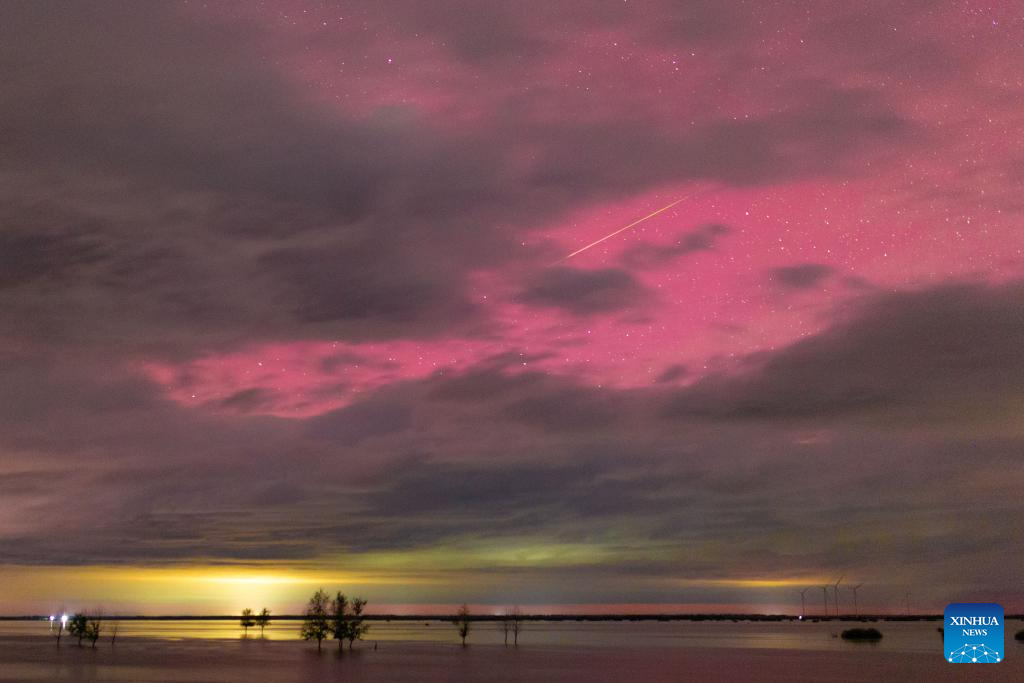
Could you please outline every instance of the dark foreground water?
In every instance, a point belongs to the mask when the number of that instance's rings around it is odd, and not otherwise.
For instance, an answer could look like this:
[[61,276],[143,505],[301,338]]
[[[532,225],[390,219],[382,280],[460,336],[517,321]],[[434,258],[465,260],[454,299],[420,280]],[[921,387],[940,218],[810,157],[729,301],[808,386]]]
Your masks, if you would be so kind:
[[528,623],[518,648],[504,648],[496,624],[476,623],[468,648],[460,648],[452,626],[441,622],[375,622],[367,639],[356,651],[338,654],[336,642],[324,642],[324,651],[295,639],[298,623],[278,623],[264,638],[241,639],[233,622],[122,622],[115,646],[103,639],[96,650],[80,648],[66,638],[59,648],[46,634],[46,625],[28,622],[0,622],[0,681],[84,680],[89,681],[249,681],[677,681],[1024,681],[1024,646],[1011,639],[1022,624],[1007,622],[1008,643],[1005,661],[990,665],[951,665],[942,660],[938,622],[876,623],[886,636],[879,644],[849,643],[832,636],[849,623],[616,622],[606,623]]

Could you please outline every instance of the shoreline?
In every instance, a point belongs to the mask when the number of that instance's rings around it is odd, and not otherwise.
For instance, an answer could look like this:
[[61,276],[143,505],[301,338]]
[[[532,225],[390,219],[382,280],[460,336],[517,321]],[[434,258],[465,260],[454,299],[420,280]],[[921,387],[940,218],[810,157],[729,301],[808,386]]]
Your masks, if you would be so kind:
[[[634,621],[652,622],[691,621],[776,622],[791,621],[824,622],[898,622],[943,621],[943,614],[911,615],[907,616],[893,615],[844,615],[836,616],[806,615],[802,618],[798,615],[726,614],[615,614],[603,615],[581,614],[522,614],[518,618],[523,621],[548,622],[576,621],[583,622],[611,622]],[[240,615],[103,615],[104,620],[131,621],[237,621]],[[363,618],[367,621],[449,621],[457,615],[451,614],[396,615],[386,614],[366,614]],[[47,621],[50,615],[9,615],[0,617],[0,621]],[[468,620],[482,622],[501,622],[506,616],[499,614],[470,614]],[[273,615],[274,621],[301,621],[306,617],[300,614]],[[1005,620],[1024,620],[1024,614],[1006,614]]]

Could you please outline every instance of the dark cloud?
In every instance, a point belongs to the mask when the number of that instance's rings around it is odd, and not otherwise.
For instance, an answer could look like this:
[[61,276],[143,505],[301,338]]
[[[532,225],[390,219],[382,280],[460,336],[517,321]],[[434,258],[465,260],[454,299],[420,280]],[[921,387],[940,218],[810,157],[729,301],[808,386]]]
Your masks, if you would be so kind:
[[587,315],[625,310],[639,306],[650,296],[641,283],[625,270],[609,268],[594,270],[587,270],[564,267],[551,267],[543,271],[528,283],[517,297],[518,301],[529,305],[559,308],[577,315]]
[[777,352],[748,359],[751,367],[735,375],[710,377],[681,392],[674,403],[673,413],[735,418],[835,418],[860,414],[873,415],[878,419],[1006,421],[1005,400],[1018,395],[1024,383],[1024,348],[1018,342],[1024,334],[1024,284],[1010,283],[1005,285],[953,284],[921,291],[893,292],[868,297],[855,307],[848,319]]
[[336,446],[352,446],[366,439],[401,432],[410,428],[412,424],[412,411],[408,405],[387,400],[360,403],[312,418],[308,424],[308,432],[315,438],[327,440]]
[[484,400],[497,396],[514,396],[543,385],[546,377],[540,373],[519,373],[511,375],[501,372],[504,363],[495,368],[492,364],[487,364],[482,368],[450,376],[436,377],[430,382],[432,389],[429,396],[446,401],[471,401]]
[[[6,236],[6,280],[21,282],[15,301],[8,286],[0,298],[11,314],[0,326],[1,333],[29,338],[44,330],[101,347],[112,339],[169,356],[259,338],[292,338],[312,334],[353,339],[431,336],[443,332],[480,333],[488,321],[465,295],[465,274],[515,259],[517,236],[593,199],[628,196],[665,183],[708,180],[745,185],[840,172],[845,161],[911,131],[879,93],[820,81],[789,83],[785,105],[743,120],[706,113],[694,127],[670,127],[643,114],[549,117],[543,112],[552,92],[512,89],[475,124],[455,128],[414,109],[391,108],[356,117],[311,101],[306,92],[262,58],[271,44],[256,23],[239,20],[228,27],[172,9],[50,7],[32,3],[9,8],[2,26],[3,62],[19,65],[0,87],[4,110],[6,222],[32,231]],[[531,29],[506,8],[439,7],[425,29],[450,34],[455,57],[478,65],[515,58]],[[703,5],[674,10],[672,34],[729,26],[730,11]],[[621,307],[639,290],[620,276],[605,273],[605,292],[580,306],[589,312]],[[566,19],[612,26],[629,19],[645,32],[644,15],[579,8],[562,10]],[[420,25],[423,9],[402,5],[387,11],[394,26]],[[708,232],[653,256],[664,259],[679,249],[702,249],[714,235]],[[76,296],[67,298],[47,287],[57,273]],[[528,61],[515,76],[532,80],[537,64]],[[517,163],[523,149],[531,149],[531,163]],[[570,112],[586,108],[562,97]],[[557,51],[560,43],[537,38]]]
[[512,464],[494,467],[469,466],[420,461],[403,464],[401,471],[395,472],[392,484],[385,489],[369,495],[365,501],[375,513],[388,515],[429,514],[458,515],[465,518],[505,515],[522,510],[536,511],[537,507],[556,504],[565,488],[575,482],[593,475],[583,468],[563,466],[551,466]]
[[[400,21],[411,31],[424,31],[437,35],[460,62],[483,66],[528,60],[540,60],[557,49],[552,42],[537,35],[514,6],[458,0],[448,1],[427,7],[418,2],[409,2],[386,9],[388,19]],[[545,4],[537,3],[534,9],[545,13]]]
[[220,407],[225,409],[244,413],[256,411],[273,403],[274,397],[273,393],[263,388],[256,387],[239,391],[220,402]]
[[[109,257],[93,271],[77,271],[73,284],[82,294],[87,311],[59,311],[62,320],[79,320],[83,326],[111,297],[129,295],[124,320],[140,338],[182,328],[203,338],[226,333],[232,325],[261,319],[261,332],[271,334],[294,322],[401,321],[410,331],[445,305],[447,326],[459,315],[458,273],[437,266],[439,253],[423,253],[440,225],[449,231],[446,252],[480,249],[503,241],[476,231],[481,207],[508,203],[497,195],[500,161],[486,146],[464,144],[411,117],[352,120],[312,105],[292,106],[301,95],[278,74],[243,57],[260,37],[252,26],[237,26],[229,43],[217,28],[197,26],[169,10],[160,19],[125,6],[100,20],[94,7],[86,18],[67,8],[49,17],[43,7],[25,6],[14,11],[4,41],[9,58],[37,57],[4,84],[5,130],[11,140],[10,162],[61,177],[68,191],[50,204],[64,205],[73,225],[91,219],[90,235]],[[18,242],[21,251],[33,248],[18,268],[39,273],[52,272],[79,250],[76,231],[38,221],[40,234]],[[45,81],[61,91],[61,107],[49,106],[37,84]],[[126,188],[122,197],[88,191],[97,181]],[[295,258],[321,262],[308,264],[312,281],[294,276]],[[58,38],[53,54],[41,59],[32,44]],[[172,38],[185,29],[191,34],[187,45]],[[62,306],[61,300],[43,300],[36,305]],[[384,225],[393,238],[378,239]],[[36,318],[47,312],[29,309]]]
[[416,2],[389,3],[386,7],[375,6],[387,21],[400,23],[408,32],[431,34],[461,62],[482,67],[541,62],[557,54],[562,45],[557,32],[550,30],[571,25],[581,32],[611,31],[624,25],[635,26],[639,39],[644,43],[679,49],[691,45],[740,39],[753,23],[750,17],[730,4],[708,0],[690,0],[685,3],[663,3],[660,7],[634,8],[627,4],[596,4],[584,2],[547,3],[533,0],[513,6],[458,0],[445,0],[426,7]]
[[635,268],[653,268],[658,267],[688,253],[710,250],[714,248],[718,238],[730,232],[728,227],[718,224],[709,224],[692,231],[679,234],[672,243],[665,245],[652,244],[644,242],[633,245],[623,252],[621,259],[624,265]]
[[278,250],[265,254],[259,261],[263,273],[273,274],[278,283],[277,296],[299,322],[316,324],[343,321],[373,321],[384,327],[390,324],[414,328],[421,319],[443,320],[452,325],[472,316],[476,307],[465,301],[453,282],[433,277],[419,264],[410,262],[406,267],[396,272],[382,271],[375,258],[379,256],[379,248],[367,244],[359,246],[330,247]]
[[63,234],[37,234],[24,230],[9,230],[0,233],[0,288],[15,287],[41,281],[43,287],[58,287],[72,279],[75,270],[103,259],[100,246],[90,241],[88,234],[77,234],[70,232]]
[[797,265],[774,268],[771,272],[772,280],[785,288],[798,289],[809,289],[815,287],[834,273],[834,269],[827,265],[812,263],[806,263]]
[[552,431],[575,431],[582,430],[595,431],[607,428],[614,428],[618,421],[618,416],[615,409],[617,402],[599,389],[589,390],[573,389],[524,398],[505,407],[505,413],[509,418]]
[[[660,272],[629,273],[728,245],[718,223],[626,249],[619,267],[553,267],[534,236],[587,209],[695,183],[721,187],[724,197],[780,194],[757,208],[786,205],[785,183],[849,181],[909,167],[916,144],[934,141],[906,117],[921,107],[900,95],[957,72],[975,74],[977,58],[909,32],[933,3],[870,3],[809,24],[800,7],[757,11],[729,2],[503,4],[447,1],[353,5],[347,33],[278,21],[246,6],[7,3],[0,10],[0,137],[0,557],[6,563],[51,564],[311,562],[349,552],[495,543],[579,543],[607,553],[589,565],[516,571],[585,600],[624,595],[676,599],[665,578],[819,573],[828,569],[905,571],[944,587],[968,565],[1013,586],[1005,560],[1021,539],[1020,473],[1023,285],[949,284],[916,291],[882,292],[854,274],[840,279],[857,299],[845,310],[819,306],[821,332],[742,360],[732,374],[711,375],[690,352],[706,343],[697,337],[638,351],[653,356],[643,388],[596,387],[587,372],[545,373],[596,317],[611,326],[650,314]],[[430,375],[410,375],[373,344],[327,357],[314,368],[332,376],[306,398],[352,403],[308,419],[267,416],[286,387],[234,384],[216,400],[175,390],[203,387],[202,369],[179,372],[165,388],[146,381],[148,362],[206,359],[218,374],[217,354],[300,341],[428,343],[490,345]],[[517,299],[540,324],[523,333],[481,298],[476,277],[514,271]],[[771,273],[782,287],[811,290],[836,274],[825,264],[797,263]],[[345,368],[357,364],[381,370],[385,380],[355,395]],[[708,322],[713,334],[740,337],[759,323],[723,315]],[[967,175],[971,188],[935,188],[936,197],[966,201],[987,177]],[[385,53],[421,69],[405,80],[391,76]],[[694,292],[735,311],[729,292]],[[634,350],[594,346],[594,354]],[[1019,159],[1000,168],[1020,174]]]
[[[600,121],[584,126],[545,122],[542,128],[528,127],[523,133],[541,143],[535,173],[530,179],[534,184],[584,190],[649,187],[662,180],[714,180],[741,187],[796,178],[826,176],[844,172],[845,160],[853,161],[865,151],[860,145],[915,137],[914,127],[892,110],[891,105],[874,90],[844,88],[823,80],[792,82],[792,98],[777,111],[743,120],[710,118],[684,132],[668,130],[661,123],[632,120]],[[622,163],[624,159],[644,160],[634,165]]]
[[685,377],[690,374],[689,370],[685,365],[675,364],[668,367],[656,378],[656,382],[661,383],[669,383]]
[[[705,382],[681,395],[707,402],[705,411],[686,411],[667,421],[656,413],[667,388],[628,391],[594,388],[539,373],[511,374],[516,364],[499,357],[477,367],[381,389],[349,407],[303,422],[256,416],[217,420],[157,399],[152,387],[66,365],[41,370],[26,360],[0,373],[0,396],[8,397],[0,425],[0,450],[32,455],[9,463],[0,488],[23,491],[0,505],[6,514],[27,514],[28,523],[0,537],[0,551],[9,562],[83,564],[114,561],[171,564],[202,558],[217,562],[302,561],[341,551],[354,553],[502,542],[513,548],[525,538],[610,548],[600,565],[576,568],[590,576],[743,576],[739,567],[754,558],[765,573],[834,566],[867,574],[879,562],[926,562],[941,573],[966,561],[979,562],[972,527],[985,528],[984,543],[1007,538],[1017,516],[969,506],[1015,482],[1012,455],[1020,450],[1019,436],[925,440],[887,429],[878,435],[837,419],[849,409],[833,402],[809,439],[779,422],[765,424],[759,411],[727,409]],[[1011,375],[993,386],[996,393],[1019,389],[1016,318],[1008,314],[1020,300],[1020,287],[960,286],[873,299],[845,323],[761,361],[762,387],[785,379],[770,369],[805,365],[822,373],[827,358],[853,372],[895,320],[924,308],[917,322],[890,334],[908,344],[943,324],[959,329],[936,341],[911,377],[927,371],[933,379],[898,399],[919,406],[936,386],[964,387],[965,375],[990,383],[992,365],[964,348],[975,343],[1002,358]],[[802,389],[785,383],[771,408],[780,416],[823,415],[805,405],[778,407]],[[88,490],[94,503],[74,516],[44,513]],[[920,535],[914,526],[892,527],[893,514],[925,519],[942,533]],[[821,384],[842,381],[835,370],[806,386],[803,391],[819,397]],[[557,581],[559,569],[521,569],[542,582]],[[937,496],[959,503],[945,512],[933,509]],[[893,371],[875,352],[871,373]],[[24,412],[10,411],[15,395],[27,406]],[[729,430],[707,417],[731,417]],[[43,462],[58,469],[35,470]]]

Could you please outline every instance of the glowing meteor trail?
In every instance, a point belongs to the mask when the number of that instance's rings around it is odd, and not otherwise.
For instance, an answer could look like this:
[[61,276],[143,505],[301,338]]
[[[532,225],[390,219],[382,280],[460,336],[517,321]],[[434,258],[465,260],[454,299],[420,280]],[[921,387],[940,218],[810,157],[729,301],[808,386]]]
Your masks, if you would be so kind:
[[571,253],[553,264],[554,265],[562,263],[587,250],[629,229],[671,208],[687,198],[683,197],[611,233]]

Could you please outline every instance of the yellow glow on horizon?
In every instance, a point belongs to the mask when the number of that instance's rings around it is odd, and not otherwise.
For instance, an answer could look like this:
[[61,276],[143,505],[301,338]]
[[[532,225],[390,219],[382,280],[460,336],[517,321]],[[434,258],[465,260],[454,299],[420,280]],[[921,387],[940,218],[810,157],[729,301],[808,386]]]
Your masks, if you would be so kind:
[[[224,566],[197,565],[160,567],[97,566],[65,566],[33,567],[0,565],[0,579],[3,585],[3,614],[44,612],[66,604],[69,609],[101,609],[143,614],[156,613],[233,614],[245,607],[269,607],[276,612],[299,612],[312,590],[322,587],[330,591],[341,590],[366,597],[401,591],[415,593],[418,587],[436,582],[433,577],[387,573],[349,572],[310,567]],[[378,587],[395,587],[390,590],[373,590]]]
[[742,578],[720,579],[676,579],[671,582],[675,585],[699,587],[765,588],[774,588],[820,586],[830,582],[827,578]]
[[351,592],[378,602],[436,602],[436,594],[485,588],[494,582],[494,571],[601,565],[630,557],[634,552],[614,546],[582,543],[553,543],[531,537],[483,541],[469,540],[425,548],[348,554],[286,564],[265,562],[218,564],[198,562],[165,566],[135,566],[117,565],[32,567],[0,565],[2,612],[9,614],[51,610],[65,603],[87,609],[108,608],[129,613],[157,613],[232,614],[245,607],[268,607],[275,611],[299,612],[315,588]]
[[376,585],[432,584],[433,579],[416,576],[400,576],[388,574],[371,574],[364,572],[343,572],[306,568],[282,569],[278,568],[268,569],[257,566],[247,567],[212,566],[189,566],[185,567],[151,568],[147,567],[115,568],[99,567],[90,569],[103,572],[109,578],[130,581],[161,581],[180,582],[184,581],[225,585],[291,585],[334,584],[368,586]]
[[[475,595],[494,595],[496,584],[511,590],[528,592],[532,583],[545,584],[545,576],[562,590],[573,591],[573,568],[590,568],[598,571],[593,576],[596,595],[621,595],[623,578],[616,575],[616,567],[633,562],[672,562],[682,551],[674,546],[639,547],[615,542],[557,542],[537,537],[504,537],[488,539],[461,539],[429,547],[351,553],[285,563],[256,561],[236,563],[196,562],[159,566],[0,566],[0,614],[48,613],[64,604],[70,609],[103,609],[124,614],[235,614],[245,607],[259,609],[265,606],[277,613],[300,613],[314,589],[338,590],[368,598],[372,604],[458,603]],[[687,588],[759,591],[820,586],[831,579],[760,576],[732,578],[670,577],[634,575],[626,588],[661,588],[674,602]],[[610,572],[605,576],[599,570],[606,566]]]
[[484,569],[561,567],[598,564],[623,558],[629,553],[617,548],[599,544],[573,543],[554,543],[531,539],[497,540],[499,541],[455,543],[427,548],[366,553],[356,557],[341,557],[338,562],[355,567],[380,570],[411,570],[418,573],[423,572]]

